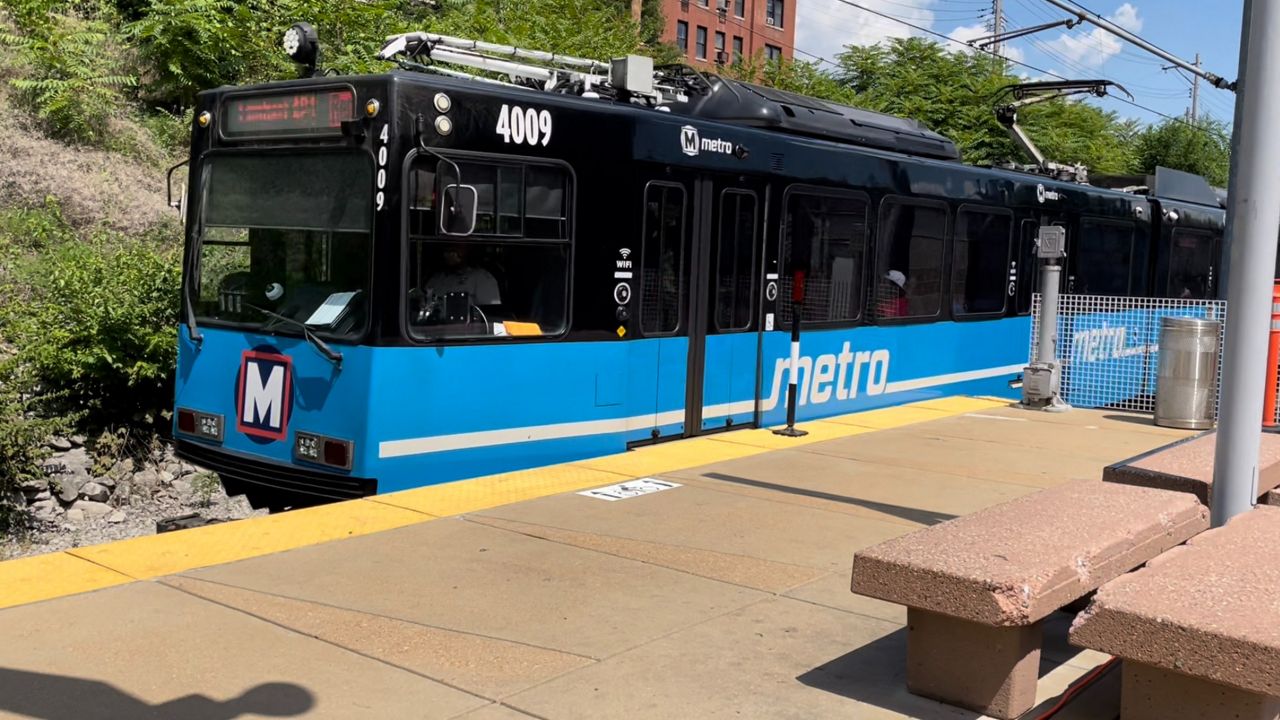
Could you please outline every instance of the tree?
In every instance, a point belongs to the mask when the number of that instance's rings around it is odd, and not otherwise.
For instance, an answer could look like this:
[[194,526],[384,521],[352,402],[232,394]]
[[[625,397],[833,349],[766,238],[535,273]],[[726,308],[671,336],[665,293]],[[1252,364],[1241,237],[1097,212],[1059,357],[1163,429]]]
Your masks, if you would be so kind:
[[[941,44],[919,38],[905,38],[871,46],[850,46],[839,57],[839,80],[854,93],[853,103],[864,108],[918,120],[956,142],[966,162],[982,165],[1009,161],[1028,162],[996,119],[994,109],[998,90],[1025,80],[1009,74],[1002,62],[985,54],[947,51]],[[1086,103],[1056,100],[1020,110],[1020,123],[1049,159],[1059,162],[1085,164],[1095,172],[1120,173],[1128,171],[1132,163],[1129,141],[1134,130],[1115,115]]]
[[1174,119],[1146,128],[1136,137],[1136,171],[1152,174],[1157,165],[1202,175],[1212,184],[1219,187],[1227,187],[1230,159],[1230,135],[1225,123],[1208,117],[1194,125]]

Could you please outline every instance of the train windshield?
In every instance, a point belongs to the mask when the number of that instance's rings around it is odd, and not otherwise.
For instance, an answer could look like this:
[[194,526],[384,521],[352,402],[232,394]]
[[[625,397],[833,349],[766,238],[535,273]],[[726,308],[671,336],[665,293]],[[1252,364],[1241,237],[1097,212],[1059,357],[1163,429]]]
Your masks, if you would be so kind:
[[563,167],[507,160],[451,160],[427,155],[414,161],[409,177],[407,318],[410,336],[422,340],[470,338],[503,339],[559,335],[567,324],[571,178]]
[[196,317],[201,323],[226,324],[262,331],[299,334],[303,323],[317,334],[348,340],[362,335],[367,325],[370,275],[372,162],[365,156],[353,153],[218,155],[206,160],[198,262],[193,282]]

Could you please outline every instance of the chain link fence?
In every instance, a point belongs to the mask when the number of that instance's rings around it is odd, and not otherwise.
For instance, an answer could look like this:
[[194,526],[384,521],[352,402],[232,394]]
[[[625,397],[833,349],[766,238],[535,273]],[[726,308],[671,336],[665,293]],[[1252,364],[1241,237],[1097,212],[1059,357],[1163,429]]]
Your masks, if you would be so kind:
[[[1059,296],[1057,340],[1058,358],[1062,366],[1061,393],[1063,400],[1075,407],[1116,409],[1153,414],[1158,369],[1161,322],[1164,317],[1179,317],[1219,321],[1225,327],[1226,301],[1140,298],[1065,294]],[[1042,296],[1038,293],[1033,296],[1032,316],[1033,320],[1029,356],[1035,358],[1035,346],[1041,315]],[[1218,354],[1220,361],[1222,348],[1220,342]]]

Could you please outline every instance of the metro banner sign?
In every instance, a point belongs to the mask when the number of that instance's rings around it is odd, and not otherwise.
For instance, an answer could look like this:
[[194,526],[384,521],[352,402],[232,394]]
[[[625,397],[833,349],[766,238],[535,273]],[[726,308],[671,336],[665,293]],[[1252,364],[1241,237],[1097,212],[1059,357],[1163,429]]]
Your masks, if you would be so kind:
[[281,354],[250,350],[243,353],[237,388],[237,429],[246,435],[269,440],[282,440],[286,439],[290,407],[292,370],[290,357]]
[[1178,317],[1210,319],[1206,308],[1186,308],[1138,309],[1060,316],[1058,331],[1060,360],[1063,364],[1063,399],[1072,406],[1090,408],[1105,407],[1134,400],[1143,396],[1154,396],[1158,371],[1159,341],[1163,317]]

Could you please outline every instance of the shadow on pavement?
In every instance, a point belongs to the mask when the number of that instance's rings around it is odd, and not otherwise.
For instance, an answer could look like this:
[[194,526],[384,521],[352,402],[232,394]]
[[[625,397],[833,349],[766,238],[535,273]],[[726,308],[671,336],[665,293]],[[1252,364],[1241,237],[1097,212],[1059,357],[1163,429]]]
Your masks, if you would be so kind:
[[271,717],[290,717],[303,714],[314,706],[314,697],[307,689],[287,683],[264,683],[234,698],[221,702],[201,695],[189,695],[156,705],[138,699],[105,682],[58,675],[38,673],[0,667],[0,710],[42,720],[92,720],[100,718],[140,720],[231,720],[249,714]]
[[1151,415],[1134,413],[1136,414],[1108,414],[1103,416],[1103,419],[1118,422],[1140,425],[1147,427],[1157,427]]
[[[977,720],[984,715],[910,694],[905,687],[907,631],[904,627],[805,673],[796,679],[804,685],[845,697],[886,710],[922,720]],[[1044,646],[1039,671],[1041,679],[1068,661],[1071,654],[1065,638],[1072,617],[1065,613],[1057,613],[1046,623]],[[1036,707],[1046,709],[1052,706],[1056,698],[1050,698]],[[1028,717],[1038,717],[1033,711]],[[1110,713],[1099,717],[1111,718]]]
[[938,524],[955,518],[956,516],[948,514],[861,499],[802,488],[749,479],[715,472],[701,474],[705,478],[763,489],[820,499],[850,505],[854,505],[886,514],[917,524],[929,526]]

